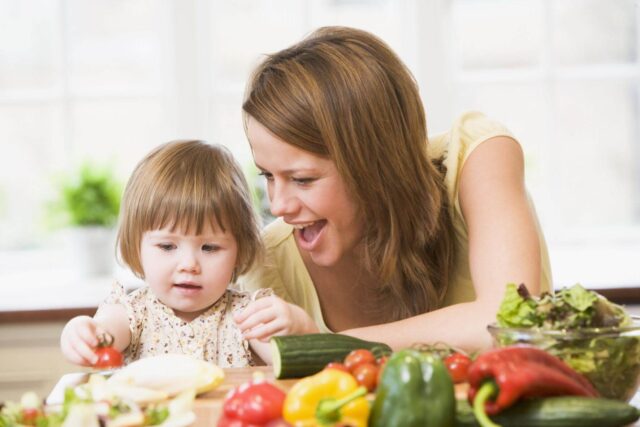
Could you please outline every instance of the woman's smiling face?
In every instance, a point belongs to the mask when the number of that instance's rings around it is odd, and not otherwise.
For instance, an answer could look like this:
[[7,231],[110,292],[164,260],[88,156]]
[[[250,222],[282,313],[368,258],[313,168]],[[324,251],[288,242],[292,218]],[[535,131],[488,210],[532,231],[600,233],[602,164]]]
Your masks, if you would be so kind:
[[294,226],[297,245],[303,251],[307,252],[312,261],[319,266],[333,266],[353,250],[362,238],[362,222],[359,218],[357,206],[349,195],[347,189],[334,164],[330,159],[318,156],[287,143],[274,135],[257,121],[250,117],[247,123],[247,132],[255,163],[258,168],[266,178],[271,211],[274,216],[283,218],[285,222]]

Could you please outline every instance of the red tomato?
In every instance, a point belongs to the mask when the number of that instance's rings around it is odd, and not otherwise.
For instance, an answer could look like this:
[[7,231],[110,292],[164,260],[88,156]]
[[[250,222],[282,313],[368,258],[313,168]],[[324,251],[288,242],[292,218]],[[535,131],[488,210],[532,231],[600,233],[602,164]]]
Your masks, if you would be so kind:
[[359,384],[367,388],[368,391],[371,392],[375,390],[377,386],[378,380],[378,375],[379,369],[377,365],[370,363],[362,363],[355,367],[353,371],[353,375],[358,383]]
[[346,356],[344,360],[344,364],[350,372],[354,372],[355,368],[360,365],[366,363],[374,364],[375,366],[376,361],[375,357],[372,352],[366,349],[358,349],[352,351]]
[[118,350],[112,347],[113,341],[113,337],[109,334],[105,333],[98,336],[99,342],[98,346],[95,351],[98,358],[97,362],[93,366],[96,368],[105,369],[116,368],[123,365],[123,356]]
[[40,410],[37,408],[23,408],[22,411],[22,423],[27,426],[35,426],[37,421],[37,419],[41,414]]
[[324,369],[335,369],[343,371],[349,373],[351,373],[347,367],[342,363],[338,362],[331,362],[327,364]]
[[112,347],[98,347],[95,352],[98,357],[98,361],[94,365],[95,368],[106,369],[112,368],[116,368],[122,366],[123,362],[123,356],[119,351]]
[[444,362],[451,376],[454,383],[462,383],[467,381],[468,377],[468,370],[471,363],[471,359],[467,356],[461,353],[456,352],[444,358]]

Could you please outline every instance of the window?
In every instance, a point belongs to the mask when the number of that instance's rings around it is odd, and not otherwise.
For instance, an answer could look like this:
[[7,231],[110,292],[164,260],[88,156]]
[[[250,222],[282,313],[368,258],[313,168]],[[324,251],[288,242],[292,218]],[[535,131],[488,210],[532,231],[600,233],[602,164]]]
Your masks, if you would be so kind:
[[[634,0],[310,0],[96,0],[89,4],[80,0],[0,0],[0,171],[0,266],[3,270],[70,265],[60,240],[43,225],[45,206],[52,196],[54,175],[88,159],[112,163],[124,182],[139,159],[158,143],[178,138],[198,138],[227,145],[245,168],[252,164],[242,125],[240,108],[246,80],[261,55],[286,47],[321,25],[349,25],[372,31],[390,44],[413,71],[425,102],[430,133],[444,131],[463,110],[478,109],[506,124],[520,140],[526,152],[528,185],[548,240],[557,284],[615,285],[640,284],[640,271],[635,266],[640,256],[640,186],[638,8]],[[28,261],[21,261],[20,253],[28,253]]]
[[43,223],[46,203],[52,196],[52,181],[57,174],[86,158],[114,163],[121,176],[126,176],[139,158],[151,148],[172,135],[172,121],[165,101],[170,95],[171,59],[167,54],[172,44],[165,34],[169,12],[168,2],[159,3],[139,0],[86,2],[76,0],[27,2],[2,0],[0,19],[0,138],[2,142],[2,154],[0,158],[0,250],[27,248],[42,245],[47,236]]
[[0,270],[14,282],[23,278],[23,273],[44,272],[37,280],[74,275],[73,263],[66,251],[67,243],[65,233],[53,233],[45,227],[46,205],[53,196],[53,179],[86,159],[113,164],[124,182],[138,161],[154,146],[171,139],[196,138],[227,145],[244,167],[252,163],[241,120],[241,106],[244,87],[250,72],[262,54],[278,50],[297,41],[317,26],[335,24],[359,26],[377,33],[405,53],[417,44],[410,25],[414,1],[362,0],[316,0],[305,2],[294,0],[158,0],[99,0],[88,3],[78,0],[42,0],[26,4],[18,0],[0,0],[0,108],[0,134],[2,145],[0,160]]
[[533,197],[548,241],[556,285],[568,285],[578,281],[591,286],[640,284],[640,277],[636,265],[640,255],[640,154],[638,94],[639,71],[638,46],[638,9],[636,1],[576,0],[455,0],[450,4],[453,83],[455,93],[454,110],[478,109],[505,122],[518,137],[525,148],[528,186]]

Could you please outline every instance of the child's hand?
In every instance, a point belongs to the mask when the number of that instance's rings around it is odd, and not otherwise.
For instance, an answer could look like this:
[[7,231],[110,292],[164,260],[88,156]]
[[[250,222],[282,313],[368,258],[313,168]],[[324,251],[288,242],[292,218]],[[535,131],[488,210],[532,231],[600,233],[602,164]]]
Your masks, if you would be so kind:
[[293,304],[288,303],[281,299],[275,296],[268,296],[252,302],[241,312],[234,315],[234,319],[246,339],[257,339],[264,342],[268,341],[271,336],[276,335],[292,335],[318,332],[318,328],[306,312],[301,308]]
[[70,320],[65,326],[61,335],[60,344],[63,355],[72,363],[83,366],[92,366],[97,362],[98,358],[94,350],[98,346],[99,340],[98,335],[105,332],[92,317],[84,316],[79,316]]

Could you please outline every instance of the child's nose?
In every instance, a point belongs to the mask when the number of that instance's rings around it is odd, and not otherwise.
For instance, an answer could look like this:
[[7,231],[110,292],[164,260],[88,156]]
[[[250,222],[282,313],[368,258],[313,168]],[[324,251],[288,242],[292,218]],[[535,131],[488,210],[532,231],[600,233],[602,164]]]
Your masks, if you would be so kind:
[[179,270],[183,272],[195,273],[199,273],[199,263],[197,257],[191,251],[186,251],[181,258],[179,266]]

